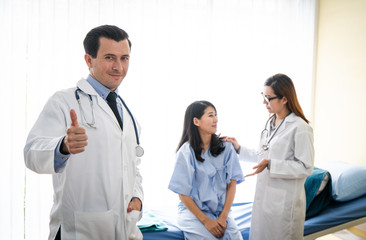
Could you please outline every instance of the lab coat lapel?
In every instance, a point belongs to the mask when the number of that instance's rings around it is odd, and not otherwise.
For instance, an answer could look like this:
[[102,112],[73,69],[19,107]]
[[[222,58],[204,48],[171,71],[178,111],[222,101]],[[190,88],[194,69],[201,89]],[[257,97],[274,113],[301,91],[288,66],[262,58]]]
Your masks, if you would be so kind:
[[277,135],[278,133],[278,135],[284,131],[285,129],[286,131],[286,125],[294,121],[295,120],[295,116],[297,116],[293,113],[290,113],[284,120],[283,124],[281,125],[276,134]]
[[98,95],[96,91],[94,89],[86,80],[87,79],[82,79],[77,82],[77,87],[83,91],[85,93],[93,96],[94,95]]

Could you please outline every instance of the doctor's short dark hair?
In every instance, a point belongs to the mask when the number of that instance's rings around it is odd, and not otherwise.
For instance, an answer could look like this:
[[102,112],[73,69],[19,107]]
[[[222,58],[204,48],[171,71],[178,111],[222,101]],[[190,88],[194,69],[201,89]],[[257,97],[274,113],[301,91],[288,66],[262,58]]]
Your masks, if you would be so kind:
[[130,50],[132,45],[128,35],[125,31],[118,27],[113,25],[103,25],[98,27],[94,28],[88,32],[83,42],[84,48],[86,53],[95,58],[97,57],[97,53],[99,49],[100,45],[100,43],[99,38],[104,37],[108,39],[111,39],[118,42],[127,39],[129,44]]
[[[180,141],[178,145],[177,152],[183,144],[188,141],[190,145],[193,149],[195,154],[196,159],[200,162],[204,162],[204,160],[201,156],[202,150],[202,140],[199,133],[198,127],[194,124],[193,120],[194,118],[201,119],[206,109],[211,106],[216,111],[215,106],[211,103],[207,101],[195,101],[187,107],[185,114],[183,130],[182,136]],[[210,147],[210,151],[211,155],[215,157],[219,155],[223,150],[224,152],[225,147],[222,141],[217,134],[212,134],[211,139]]]

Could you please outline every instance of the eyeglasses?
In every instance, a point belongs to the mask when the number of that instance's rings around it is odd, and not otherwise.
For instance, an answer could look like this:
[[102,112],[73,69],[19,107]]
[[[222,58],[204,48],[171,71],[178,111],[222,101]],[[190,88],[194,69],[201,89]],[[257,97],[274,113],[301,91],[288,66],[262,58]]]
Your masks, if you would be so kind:
[[278,96],[274,97],[268,98],[263,94],[263,91],[261,94],[265,101],[268,103],[272,100],[276,99],[280,99],[283,98]]

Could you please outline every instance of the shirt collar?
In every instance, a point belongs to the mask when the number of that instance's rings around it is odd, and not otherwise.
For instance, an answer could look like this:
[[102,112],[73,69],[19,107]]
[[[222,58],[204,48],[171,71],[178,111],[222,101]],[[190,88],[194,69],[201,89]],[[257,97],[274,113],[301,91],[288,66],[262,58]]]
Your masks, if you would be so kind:
[[[106,87],[100,83],[100,82],[95,79],[89,74],[86,80],[87,80],[88,83],[93,87],[100,97],[102,97],[105,101],[108,95],[111,91]],[[118,94],[118,90],[116,88],[115,92]]]

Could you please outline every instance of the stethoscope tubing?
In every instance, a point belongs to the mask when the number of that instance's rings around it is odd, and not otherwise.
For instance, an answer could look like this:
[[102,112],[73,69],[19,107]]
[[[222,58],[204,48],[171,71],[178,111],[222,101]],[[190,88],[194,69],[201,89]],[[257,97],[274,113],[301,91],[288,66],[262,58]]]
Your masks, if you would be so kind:
[[[124,101],[120,96],[118,96],[122,103],[124,107],[125,107],[131,118],[134,126],[135,133],[137,145],[140,145],[140,143],[137,128],[136,122],[131,112]],[[78,102],[78,103],[81,107],[80,98],[78,91],[83,91],[79,88],[78,87],[75,91],[75,97]],[[93,106],[93,100],[91,95],[89,94],[87,94],[90,100],[91,104],[92,108]],[[91,126],[90,124],[87,125]]]
[[264,135],[262,134],[266,132],[267,137],[266,135],[267,139],[269,136],[268,137],[269,132],[268,127],[268,123],[273,119],[275,115],[271,115],[273,116],[270,116],[268,120],[266,122],[264,129],[262,130],[261,137]]
[[131,112],[124,101],[120,96],[118,96],[124,106],[129,114],[133,122],[135,133],[137,144],[138,145],[140,145],[139,137],[138,135],[137,126],[134,118]]
[[270,133],[269,129],[268,131],[269,126],[268,128],[268,124],[275,116],[275,114],[272,115],[267,121],[265,125],[265,127],[263,131],[262,132],[262,136],[265,131],[267,133],[265,145],[268,146],[268,145],[272,139],[283,123],[287,117],[291,112],[290,113],[285,116],[285,117],[279,124],[271,134]]

